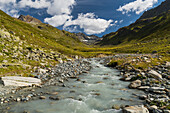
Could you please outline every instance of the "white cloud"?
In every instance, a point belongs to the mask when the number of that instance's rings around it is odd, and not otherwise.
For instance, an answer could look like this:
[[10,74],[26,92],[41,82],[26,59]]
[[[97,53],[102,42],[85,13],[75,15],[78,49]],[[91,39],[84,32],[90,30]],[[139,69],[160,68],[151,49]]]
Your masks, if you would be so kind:
[[[76,2],[75,0],[19,0],[18,2],[15,0],[0,0],[0,9],[8,13],[9,14],[11,14],[10,11],[11,10],[17,10],[17,13],[22,10],[26,8],[30,8],[41,9],[46,8],[47,13],[53,16],[58,15],[67,14],[71,14],[73,6],[77,3]],[[16,11],[15,12],[16,15]]]
[[104,32],[110,25],[111,27],[111,22],[112,24],[113,20],[108,20],[108,21],[104,19],[99,18],[94,15],[94,13],[88,13],[84,14],[79,14],[77,19],[73,20],[71,20],[67,21],[64,25],[64,28],[66,28],[70,26],[76,25],[80,27],[82,29],[84,29],[84,32],[90,35],[93,34],[98,34]]
[[71,19],[73,17],[66,14],[62,14],[64,15],[56,15],[50,18],[46,18],[45,17],[44,22],[49,23],[49,24],[54,26],[55,27],[61,26],[61,25],[65,24],[66,21]]
[[120,20],[119,23],[121,24],[123,21],[124,20]]
[[66,14],[70,14],[72,10],[73,5],[77,4],[76,3],[75,0],[54,0],[50,5],[47,10],[47,13],[51,15],[57,15]]
[[54,0],[47,9],[47,13],[53,16],[50,18],[45,18],[44,21],[45,22],[50,24],[56,27],[60,26],[64,24],[65,24],[65,22],[72,19],[72,15],[71,17],[70,15],[72,11],[73,5],[77,4],[76,3],[75,0]]
[[1,0],[0,3],[3,4],[15,3],[17,1],[15,0]]
[[134,13],[139,14],[144,11],[148,9],[149,8],[153,7],[154,4],[158,2],[158,0],[137,0],[133,2],[131,2],[123,6],[120,6],[117,10],[117,11],[121,11],[123,15],[124,14],[130,12],[136,12]]
[[23,8],[28,7],[37,9],[44,8],[48,8],[49,7],[51,3],[49,1],[45,0],[34,0],[36,1],[28,0],[22,0],[18,3],[18,7]]
[[117,21],[113,22],[113,20],[107,20],[100,18],[99,18],[93,13],[79,14],[77,19],[72,19],[73,17],[71,16],[72,10],[74,5],[76,5],[76,0],[19,0],[21,1],[13,0],[0,0],[0,9],[13,16],[16,17],[18,16],[18,12],[24,10],[28,8],[32,8],[39,9],[46,8],[47,13],[51,15],[51,17],[49,18],[45,18],[44,21],[45,22],[50,24],[56,27],[63,25],[63,28],[66,29],[73,30],[71,31],[79,30],[79,28],[84,30],[85,33],[90,34],[98,34],[104,32],[107,28],[116,24],[117,23],[118,23]]
[[18,10],[16,10],[15,6],[16,8],[16,0],[0,0],[0,9],[7,13],[7,14],[15,16],[18,14]]

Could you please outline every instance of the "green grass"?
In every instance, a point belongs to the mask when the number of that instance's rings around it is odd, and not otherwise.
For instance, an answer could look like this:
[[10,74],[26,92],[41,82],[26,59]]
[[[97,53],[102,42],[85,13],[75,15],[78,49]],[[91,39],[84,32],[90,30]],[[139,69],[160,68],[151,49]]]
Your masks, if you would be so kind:
[[[151,68],[154,66],[162,64],[160,63],[165,63],[165,61],[166,61],[170,62],[170,55],[165,55],[160,58],[153,58],[149,55],[148,54],[149,59],[148,62],[147,62],[140,57],[126,56],[128,57],[118,58],[114,58],[110,61],[109,65],[113,65],[111,64],[117,62],[118,65],[122,65],[122,66],[127,63],[131,65],[133,67],[137,69],[148,69],[148,67],[152,67]],[[133,61],[133,59],[136,59],[136,61]]]
[[170,52],[170,13],[168,12],[169,13],[165,13],[156,17],[151,18],[147,19],[140,20],[128,26],[121,28],[116,32],[111,33],[107,35],[105,35],[103,41],[100,42],[99,45],[106,46],[110,45],[111,46],[115,45],[118,46],[123,47],[119,49],[116,49],[116,51],[121,52],[126,52],[133,53],[135,52],[150,53],[154,50],[156,50],[160,52]]
[[[161,16],[152,18],[151,21],[144,20],[123,28],[114,33],[111,33],[105,36],[104,43],[102,43],[107,46],[93,45],[86,45],[79,41],[75,34],[63,30],[61,31],[54,27],[47,24],[42,23],[40,24],[36,24],[26,23],[15,18],[11,17],[2,11],[0,9],[0,42],[1,40],[0,49],[1,53],[4,49],[8,49],[8,52],[2,52],[6,55],[0,56],[0,63],[6,60],[10,63],[18,63],[20,60],[24,64],[30,65],[32,67],[39,66],[45,62],[41,61],[30,60],[22,58],[27,53],[23,53],[23,55],[19,55],[17,59],[12,58],[14,52],[25,50],[32,51],[36,49],[42,50],[48,54],[55,53],[61,53],[61,55],[66,55],[67,57],[71,57],[77,55],[84,57],[97,57],[101,55],[113,55],[116,53],[151,53],[152,51],[156,51],[160,54],[164,56],[167,61],[169,61],[170,45],[170,30],[169,32],[170,15],[166,14]],[[0,75],[12,75],[21,73],[25,76],[29,76],[32,70],[26,69],[21,66],[9,66],[6,68],[0,68]],[[46,60],[47,64],[46,63],[45,67],[49,67],[51,65],[55,65],[59,61],[51,60]],[[146,64],[139,64],[137,66],[146,67]],[[9,38],[2,38],[3,34],[9,36]],[[112,41],[120,44],[118,45],[113,45]],[[117,62],[124,63],[120,58]],[[44,29],[39,29],[38,26],[40,26]],[[156,64],[154,61],[152,64]],[[107,45],[112,44],[109,46]]]

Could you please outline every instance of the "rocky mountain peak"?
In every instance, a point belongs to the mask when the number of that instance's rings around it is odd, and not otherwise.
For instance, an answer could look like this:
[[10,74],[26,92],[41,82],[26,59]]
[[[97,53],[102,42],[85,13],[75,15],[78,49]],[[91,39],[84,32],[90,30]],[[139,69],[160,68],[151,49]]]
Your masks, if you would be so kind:
[[29,15],[25,16],[24,15],[20,15],[18,19],[25,22],[30,23],[38,24],[43,23],[41,21]]

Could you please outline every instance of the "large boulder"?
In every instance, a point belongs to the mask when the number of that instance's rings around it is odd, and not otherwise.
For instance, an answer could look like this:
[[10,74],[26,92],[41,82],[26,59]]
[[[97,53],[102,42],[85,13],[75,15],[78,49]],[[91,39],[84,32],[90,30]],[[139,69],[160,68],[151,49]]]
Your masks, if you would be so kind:
[[123,108],[123,113],[149,113],[148,109],[146,108],[142,105],[137,105],[139,106],[135,105],[137,106],[131,106]]
[[17,86],[15,87],[29,86],[35,85],[40,86],[41,84],[41,80],[36,78],[29,77],[25,77],[13,76],[8,76],[6,77],[1,77],[0,81],[0,85],[1,84],[5,86]]
[[134,89],[141,86],[141,81],[139,80],[134,80],[136,81],[131,82],[128,87]]
[[157,72],[153,70],[150,70],[148,73],[152,75],[154,78],[158,79],[162,79],[162,75]]

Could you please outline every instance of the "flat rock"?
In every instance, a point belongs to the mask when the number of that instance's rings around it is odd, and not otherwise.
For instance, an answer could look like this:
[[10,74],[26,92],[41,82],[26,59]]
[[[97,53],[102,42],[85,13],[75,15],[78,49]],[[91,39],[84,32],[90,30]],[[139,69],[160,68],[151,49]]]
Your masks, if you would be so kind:
[[151,88],[148,86],[141,86],[137,88],[140,90],[143,90]]
[[29,77],[25,77],[13,76],[8,76],[6,77],[1,77],[0,81],[0,85],[1,84],[5,86],[14,86],[18,87],[29,86],[35,85],[40,86],[41,82],[41,80],[36,78]]
[[161,75],[157,72],[153,70],[150,70],[148,73],[152,75],[154,78],[158,79],[162,79],[162,75]]
[[165,89],[166,88],[156,87],[150,87],[149,90],[152,91],[164,91]]
[[142,105],[138,106],[137,105],[135,106],[131,106],[123,108],[123,113],[149,113],[148,109],[146,108]]

